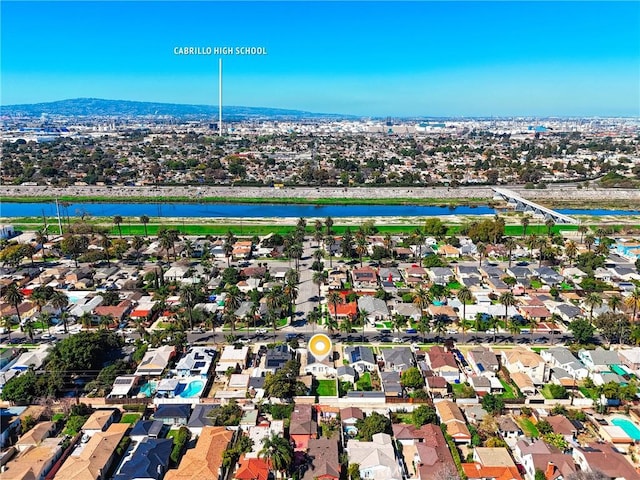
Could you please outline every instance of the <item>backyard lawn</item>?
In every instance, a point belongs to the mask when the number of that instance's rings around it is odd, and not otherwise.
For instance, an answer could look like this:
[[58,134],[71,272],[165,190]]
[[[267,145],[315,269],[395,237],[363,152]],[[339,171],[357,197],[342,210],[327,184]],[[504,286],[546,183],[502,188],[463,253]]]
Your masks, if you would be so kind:
[[122,416],[120,423],[122,423],[135,424],[141,416],[141,414],[137,413],[127,413]]
[[371,377],[369,372],[365,372],[365,373],[361,375],[359,379],[356,383],[356,386],[357,390],[364,391],[369,391],[372,389],[371,382]]
[[337,396],[337,385],[335,380],[319,380],[316,389],[316,395],[321,396]]
[[521,416],[516,418],[517,423],[521,427],[523,431],[526,436],[538,438],[539,436],[539,432],[537,428],[530,418],[525,416]]
[[515,390],[514,387],[502,379],[500,379],[500,383],[501,383],[504,389],[504,393],[503,393],[499,396],[504,399],[511,399],[518,398]]

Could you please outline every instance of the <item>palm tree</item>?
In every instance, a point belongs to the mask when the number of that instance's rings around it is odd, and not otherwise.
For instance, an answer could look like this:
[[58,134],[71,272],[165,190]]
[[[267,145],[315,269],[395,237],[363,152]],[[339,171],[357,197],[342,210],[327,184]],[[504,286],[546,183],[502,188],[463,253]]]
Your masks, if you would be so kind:
[[526,215],[521,218],[521,224],[523,228],[522,238],[525,238],[526,236],[526,230],[530,223],[530,217]]
[[36,242],[41,246],[42,252],[42,262],[46,261],[45,248],[45,244],[48,240],[46,233],[42,230],[41,231],[40,229],[36,231],[35,238]]
[[[331,334],[332,334],[336,331],[341,328],[341,324],[340,326],[337,321],[334,317],[328,316],[326,319],[326,326],[330,333]],[[347,317],[347,321],[351,322],[349,321]]]
[[11,336],[11,332],[13,323],[11,317],[9,316],[3,316],[0,323],[0,326],[6,330],[8,334],[8,340],[10,344]]
[[82,314],[79,319],[80,323],[83,328],[88,329],[92,327],[92,320],[93,320],[92,316],[89,312],[85,311]]
[[631,323],[635,323],[637,311],[640,309],[640,287],[636,287],[630,295],[624,301],[624,305],[628,308],[632,308]]
[[55,291],[51,297],[51,304],[55,309],[60,311],[60,318],[63,322],[64,332],[67,333],[67,323],[68,315],[66,311],[69,304],[69,300],[67,296],[63,293],[59,291]]
[[399,314],[395,314],[392,318],[392,321],[393,329],[397,331],[399,336],[401,331],[401,330],[407,323],[407,318]]
[[330,268],[332,268],[332,259],[333,255],[332,248],[335,245],[336,241],[334,237],[330,235],[329,235],[325,237],[324,242],[327,249],[330,261]]
[[[198,297],[198,292],[196,287],[192,284],[188,284],[181,287],[179,296],[181,304],[184,306],[188,316],[190,328],[193,329],[194,325],[193,318],[193,309],[197,303]],[[225,299],[225,307],[226,305],[227,299]]]
[[[227,319],[230,319],[229,315],[235,315],[235,311],[240,307],[241,301],[241,293],[237,286],[232,286],[227,290],[224,302],[224,312],[227,316]],[[235,332],[235,321],[231,321],[231,327],[232,333]]]
[[555,221],[551,218],[549,218],[545,220],[545,225],[547,228],[547,234],[550,238],[552,229],[555,225]]
[[481,266],[482,260],[487,248],[485,244],[479,241],[476,245],[476,249],[479,255],[479,267]]
[[325,224],[327,231],[326,235],[329,236],[331,236],[332,232],[332,227],[334,223],[333,219],[329,216],[325,219]]
[[175,241],[172,235],[169,235],[167,229],[163,229],[158,232],[159,246],[167,252],[167,256],[170,260],[170,250],[174,248]]
[[[292,276],[288,274],[286,280],[283,290],[284,294],[288,301],[289,307],[290,322],[293,322],[293,317],[295,308],[294,307],[299,293],[298,288],[297,275]],[[289,271],[298,274],[294,269]]]
[[571,264],[574,258],[576,257],[577,253],[577,246],[574,241],[569,241],[566,246],[565,249],[565,254],[569,260],[570,264]]
[[444,335],[446,332],[449,321],[447,316],[445,315],[439,314],[434,317],[434,330],[439,336]]
[[326,272],[322,271],[318,271],[314,272],[312,277],[312,281],[318,288],[318,295],[317,297],[318,307],[320,303],[321,293],[321,287],[324,283],[325,279],[326,281],[327,276]]
[[457,294],[457,298],[462,304],[463,313],[462,318],[461,324],[462,328],[462,342],[463,344],[465,339],[466,323],[466,304],[473,301],[474,297],[471,291],[468,287],[464,286],[459,290]]
[[296,270],[299,270],[299,263],[304,251],[302,245],[298,243],[294,243],[289,249],[289,253],[288,251],[289,256],[295,260],[295,266]]
[[117,226],[119,233],[120,238],[122,238],[121,224],[123,220],[122,216],[118,215],[117,215],[113,217],[113,223]]
[[143,216],[140,216],[140,221],[143,225],[145,234],[145,238],[148,237],[147,224],[148,224],[150,220],[149,216],[145,215],[141,215]]
[[590,292],[584,300],[585,305],[587,305],[590,309],[590,322],[593,323],[593,310],[597,307],[602,306],[603,300],[600,294],[596,292]]
[[356,234],[356,253],[358,254],[360,262],[361,269],[363,265],[363,256],[367,251],[368,243],[366,237],[358,231]]
[[618,309],[623,305],[623,300],[621,296],[617,294],[615,294],[608,298],[607,305],[613,311],[614,315]]
[[109,249],[111,245],[111,241],[106,233],[100,237],[99,244],[102,249],[103,249],[105,258],[107,262],[107,265],[110,266],[110,256]]
[[284,294],[282,286],[276,284],[266,295],[266,303],[268,311],[268,316],[271,320],[274,336],[275,338],[277,327],[277,316],[280,310],[283,305]]
[[16,283],[13,282],[5,288],[2,297],[5,301],[14,307],[17,315],[21,330],[24,331],[22,327],[22,321],[21,316],[19,310],[19,306],[22,302],[24,298],[24,295],[21,291]]
[[40,313],[38,317],[39,320],[43,326],[46,326],[47,330],[47,331],[50,335],[50,328],[52,324],[52,316],[50,313],[44,312],[45,313]]
[[32,320],[30,319],[26,319],[24,323],[23,330],[24,333],[26,333],[32,344],[34,338],[35,328]]
[[429,317],[421,314],[421,316],[416,326],[417,331],[423,336],[423,342],[427,343],[426,342],[426,334],[430,332],[431,326]]
[[588,231],[588,228],[584,225],[580,225],[577,230],[581,235],[580,238],[580,243],[583,243],[584,234]]
[[508,251],[509,260],[508,261],[508,266],[510,269],[512,262],[512,254],[513,250],[517,247],[517,242],[511,237],[507,237],[504,242],[505,249],[506,247]]
[[141,249],[144,245],[144,241],[140,236],[136,235],[137,236],[134,236],[131,242],[131,246],[134,250],[137,264],[140,266]]
[[430,299],[430,292],[423,285],[419,284],[414,289],[413,303],[419,307],[421,316],[422,316],[424,312],[428,307]]
[[104,328],[106,331],[114,322],[114,317],[110,314],[106,315],[101,315],[99,321],[99,326],[100,328]]
[[591,251],[591,248],[595,242],[595,237],[592,235],[589,234],[584,237],[584,242],[588,249],[588,251]]
[[287,439],[276,434],[272,434],[270,438],[265,438],[262,443],[262,448],[258,454],[259,457],[265,459],[272,469],[279,473],[284,478],[286,474],[293,462],[294,457],[293,448]]
[[[500,295],[498,299],[498,303],[499,303],[505,307],[505,326],[508,321],[508,308],[513,306],[517,304],[514,294],[509,291],[508,292],[504,292]],[[495,329],[494,331],[494,342],[495,340]]]
[[318,248],[319,248],[321,240],[323,239],[323,228],[324,228],[321,220],[317,219],[316,220],[314,224],[314,231],[313,238],[317,243]]
[[334,309],[334,317],[337,323],[338,320],[337,313],[337,306],[342,303],[343,303],[343,299],[339,292],[335,291],[330,291],[327,296],[326,299],[327,299],[327,303],[333,305]]
[[364,344],[365,340],[365,331],[366,323],[368,319],[369,312],[368,312],[364,309],[362,309],[358,311],[357,319],[358,325],[362,327],[362,340],[361,340]]
[[354,326],[352,321],[348,316],[339,324],[338,328],[340,331],[349,335],[353,329]]

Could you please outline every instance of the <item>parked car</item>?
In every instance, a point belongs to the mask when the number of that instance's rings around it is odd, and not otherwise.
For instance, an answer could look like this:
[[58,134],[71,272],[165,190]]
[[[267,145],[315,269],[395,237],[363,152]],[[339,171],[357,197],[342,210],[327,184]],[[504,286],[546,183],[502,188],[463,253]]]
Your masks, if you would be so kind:
[[256,330],[256,332],[257,334],[262,335],[267,334],[268,330],[265,328],[260,328]]

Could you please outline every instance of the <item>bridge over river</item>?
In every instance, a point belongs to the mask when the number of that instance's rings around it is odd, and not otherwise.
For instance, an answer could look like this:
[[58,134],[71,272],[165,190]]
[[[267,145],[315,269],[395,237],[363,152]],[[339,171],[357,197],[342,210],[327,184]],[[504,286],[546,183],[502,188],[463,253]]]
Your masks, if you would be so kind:
[[520,196],[519,194],[510,190],[497,187],[491,187],[495,193],[493,198],[505,200],[509,206],[513,206],[516,210],[527,213],[531,213],[535,215],[544,217],[544,219],[551,219],[558,224],[580,224],[579,220],[573,218],[537,204]]

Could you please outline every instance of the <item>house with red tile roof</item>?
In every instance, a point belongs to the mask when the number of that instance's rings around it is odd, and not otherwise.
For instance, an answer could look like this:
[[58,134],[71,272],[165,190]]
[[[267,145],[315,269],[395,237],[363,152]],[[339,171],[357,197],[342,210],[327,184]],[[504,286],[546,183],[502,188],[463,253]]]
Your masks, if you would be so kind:
[[237,469],[233,477],[234,480],[268,480],[270,471],[270,465],[268,461],[262,458],[246,458],[244,453],[239,458],[237,465]]

